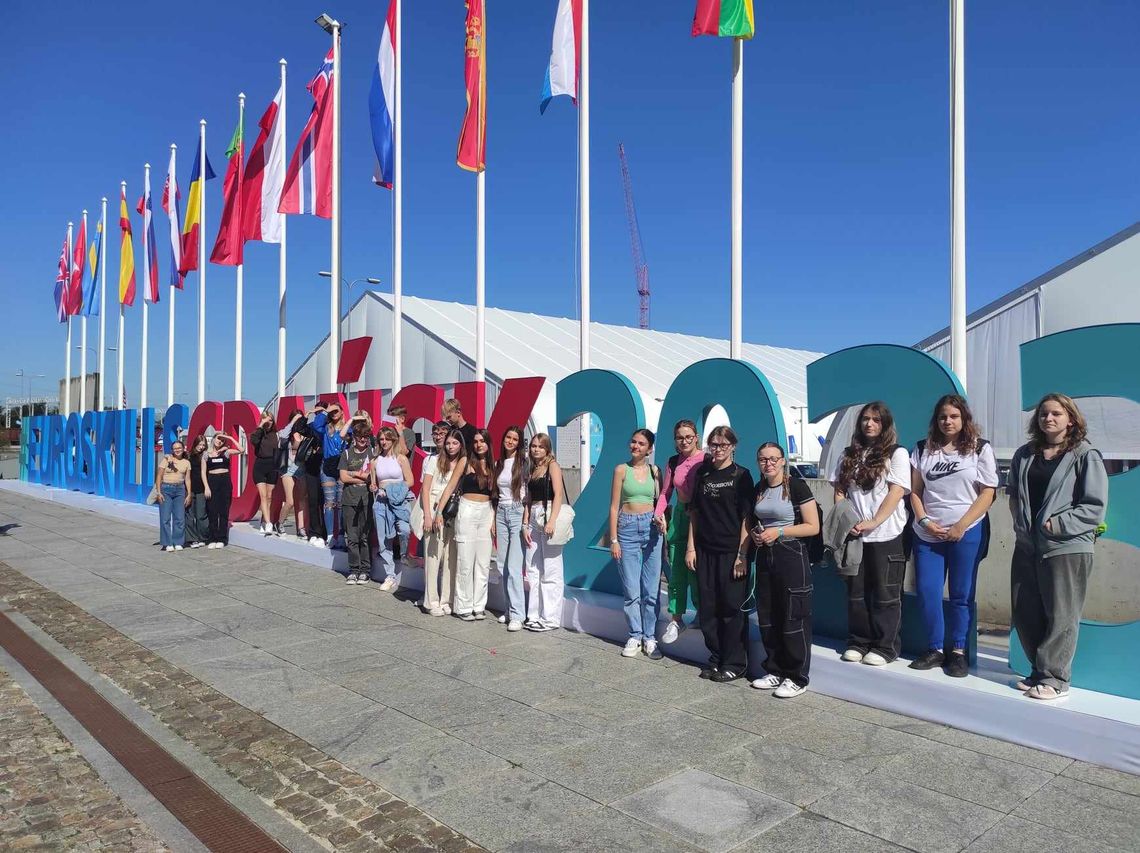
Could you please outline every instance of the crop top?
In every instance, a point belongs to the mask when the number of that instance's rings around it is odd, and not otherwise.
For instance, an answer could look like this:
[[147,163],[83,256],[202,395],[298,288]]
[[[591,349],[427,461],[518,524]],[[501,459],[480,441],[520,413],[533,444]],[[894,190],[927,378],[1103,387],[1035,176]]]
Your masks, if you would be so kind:
[[636,476],[635,467],[627,465],[621,488],[620,500],[622,504],[653,504],[656,497],[656,484],[652,466],[646,466],[647,475],[645,481],[639,481]]
[[374,463],[374,473],[377,481],[380,482],[399,480],[403,480],[403,474],[399,464],[398,458],[394,456],[380,456],[375,459]]
[[224,452],[220,455],[216,456],[212,454],[207,454],[206,459],[206,469],[207,475],[213,475],[228,474],[230,471],[230,457],[228,453]]
[[463,495],[484,495],[490,497],[491,493],[491,484],[489,481],[486,486],[480,485],[478,474],[469,471],[463,475],[460,485],[461,491]]
[[539,477],[533,477],[528,480],[527,491],[527,501],[529,504],[540,503],[548,503],[554,501],[554,489],[552,479],[548,471]]

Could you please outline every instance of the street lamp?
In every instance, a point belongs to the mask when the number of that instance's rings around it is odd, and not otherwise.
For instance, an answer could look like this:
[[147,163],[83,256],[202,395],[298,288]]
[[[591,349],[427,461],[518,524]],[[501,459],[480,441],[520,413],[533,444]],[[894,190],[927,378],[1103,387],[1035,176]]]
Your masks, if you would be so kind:
[[[363,283],[374,285],[378,285],[382,284],[380,279],[372,277],[361,277],[349,282],[342,278],[340,283],[346,288],[346,303],[352,287],[358,284]],[[332,273],[328,271],[318,271],[319,277],[332,278]]]
[[[22,369],[17,369],[16,376],[22,379],[21,387],[25,389],[24,397],[28,398],[29,406],[29,416],[33,413],[33,405],[30,399],[30,390],[31,380],[37,378],[46,378],[44,374],[30,374]],[[21,422],[23,419],[23,405],[21,402],[20,411]]]

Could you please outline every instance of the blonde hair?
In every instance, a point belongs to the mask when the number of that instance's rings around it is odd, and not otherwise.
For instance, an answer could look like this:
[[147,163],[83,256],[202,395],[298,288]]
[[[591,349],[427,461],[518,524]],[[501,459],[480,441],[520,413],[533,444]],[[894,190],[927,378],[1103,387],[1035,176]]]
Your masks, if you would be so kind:
[[[531,443],[537,442],[546,452],[546,458],[547,464],[555,460],[551,439],[548,434],[540,432],[533,435],[531,439]],[[530,456],[529,445],[528,447],[528,459]],[[531,462],[535,461],[531,458]]]
[[384,426],[377,433],[378,438],[383,438],[387,439],[391,442],[390,451],[386,456],[394,456],[398,455],[398,449],[399,435],[394,427],[388,426]]
[[454,398],[448,398],[443,403],[441,409],[441,413],[445,416],[449,414],[460,413],[462,412],[462,407],[458,400]]
[[1067,412],[1070,422],[1065,439],[1061,446],[1063,451],[1070,451],[1087,438],[1087,423],[1083,415],[1072,398],[1060,393],[1054,392],[1044,395],[1035,407],[1029,422],[1027,432],[1031,442],[1036,450],[1040,450],[1048,445],[1045,436],[1039,425],[1039,419],[1041,408],[1046,402],[1056,402]]

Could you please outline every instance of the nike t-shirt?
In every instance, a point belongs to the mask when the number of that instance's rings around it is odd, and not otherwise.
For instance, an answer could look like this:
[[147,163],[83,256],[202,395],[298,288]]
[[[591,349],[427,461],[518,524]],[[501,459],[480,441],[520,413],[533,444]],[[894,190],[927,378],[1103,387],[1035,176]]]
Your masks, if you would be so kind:
[[[985,443],[979,452],[964,454],[926,447],[920,452],[917,446],[911,455],[911,465],[921,476],[924,484],[922,500],[926,513],[933,522],[943,527],[948,527],[958,522],[977,498],[981,488],[990,487],[997,488],[998,482],[996,459],[991,444]],[[928,542],[938,541],[915,519],[913,529],[916,535]],[[981,522],[980,518],[971,528]]]

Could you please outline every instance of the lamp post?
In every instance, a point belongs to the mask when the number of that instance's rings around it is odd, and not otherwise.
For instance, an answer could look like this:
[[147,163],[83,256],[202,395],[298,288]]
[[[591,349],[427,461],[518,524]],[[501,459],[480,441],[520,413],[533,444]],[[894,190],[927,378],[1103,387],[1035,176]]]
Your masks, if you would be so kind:
[[[24,391],[24,397],[29,400],[29,416],[33,411],[30,399],[30,392],[31,380],[37,378],[45,378],[45,374],[30,374],[22,369],[17,369],[16,376],[21,379],[21,387]],[[21,402],[20,411],[21,423],[23,419],[23,405]]]

